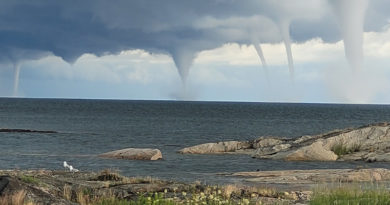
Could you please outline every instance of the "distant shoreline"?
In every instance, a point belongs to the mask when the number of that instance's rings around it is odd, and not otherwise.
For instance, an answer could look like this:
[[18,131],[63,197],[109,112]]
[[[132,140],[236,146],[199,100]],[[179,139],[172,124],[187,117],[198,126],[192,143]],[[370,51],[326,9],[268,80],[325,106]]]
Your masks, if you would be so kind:
[[290,101],[292,102],[284,101],[286,102],[274,101],[261,101],[263,102],[255,101],[236,101],[234,100],[230,101],[208,100],[185,100],[163,99],[130,99],[108,98],[71,98],[73,97],[65,98],[59,98],[37,97],[9,97],[3,96],[5,97],[0,97],[0,100],[44,100],[53,101],[57,100],[72,101],[99,101],[116,102],[114,101],[121,102],[133,102],[156,103],[160,102],[169,103],[190,103],[223,104],[283,104],[300,105],[298,104],[307,105],[340,105],[355,106],[364,105],[371,106],[369,105],[376,106],[374,105],[381,106],[390,106],[390,104],[372,103],[364,104],[366,103],[352,103],[330,102],[296,102]]

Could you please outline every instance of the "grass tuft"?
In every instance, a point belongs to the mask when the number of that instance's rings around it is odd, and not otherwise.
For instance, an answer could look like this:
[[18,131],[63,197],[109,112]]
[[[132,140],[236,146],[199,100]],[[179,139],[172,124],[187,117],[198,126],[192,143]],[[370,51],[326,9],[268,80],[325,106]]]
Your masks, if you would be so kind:
[[349,146],[342,140],[341,140],[337,142],[331,147],[331,151],[333,151],[336,155],[340,156],[339,157],[344,155],[353,153],[358,152],[359,152],[361,148],[361,144],[359,143],[355,143]]
[[350,186],[342,186],[335,188],[327,188],[319,191],[315,191],[310,201],[310,205],[326,205],[330,204],[345,205],[386,205],[390,204],[390,192],[384,188],[380,188],[376,187],[374,188],[360,187],[354,186],[348,185]]
[[70,185],[66,184],[65,184],[63,188],[63,196],[65,199],[70,201],[72,198],[72,187]]
[[25,190],[21,190],[12,194],[6,195],[0,197],[0,205],[22,205],[24,204],[27,192]]
[[20,177],[20,180],[24,182],[29,184],[33,184],[38,185],[40,181],[36,178],[32,176],[30,176],[24,175]]

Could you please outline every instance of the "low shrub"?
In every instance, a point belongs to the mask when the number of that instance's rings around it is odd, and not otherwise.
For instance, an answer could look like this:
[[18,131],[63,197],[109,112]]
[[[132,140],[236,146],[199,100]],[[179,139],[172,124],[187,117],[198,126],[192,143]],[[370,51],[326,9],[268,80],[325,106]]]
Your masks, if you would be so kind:
[[349,154],[360,151],[361,147],[361,144],[359,143],[355,143],[349,146],[343,141],[341,140],[337,142],[331,147],[331,151],[333,151],[336,155],[340,156],[339,157],[344,155]]
[[123,179],[123,178],[118,172],[111,170],[104,170],[100,172],[98,176],[97,176],[95,180],[102,181],[122,181]]

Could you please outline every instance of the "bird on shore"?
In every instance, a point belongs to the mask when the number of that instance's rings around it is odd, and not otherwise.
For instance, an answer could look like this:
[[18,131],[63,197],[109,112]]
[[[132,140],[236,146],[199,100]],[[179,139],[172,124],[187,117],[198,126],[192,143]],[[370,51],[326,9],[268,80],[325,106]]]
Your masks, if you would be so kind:
[[69,166],[65,160],[63,163],[63,166],[66,170],[67,168],[68,170]]
[[70,165],[69,168],[70,172],[78,172],[79,170],[74,168],[72,168],[74,167]]
[[73,167],[73,166],[68,164],[65,160],[63,163],[63,167],[66,169],[69,169],[70,172],[79,172],[79,170],[74,168]]

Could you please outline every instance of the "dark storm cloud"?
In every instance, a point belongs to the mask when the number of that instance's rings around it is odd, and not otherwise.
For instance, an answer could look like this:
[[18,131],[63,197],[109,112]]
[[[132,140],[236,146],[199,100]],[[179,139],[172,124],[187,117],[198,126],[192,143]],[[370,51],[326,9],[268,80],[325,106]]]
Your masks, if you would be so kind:
[[[277,1],[271,0],[249,0],[245,1],[231,0],[166,0],[162,1],[142,0],[122,0],[110,1],[106,0],[62,1],[40,0],[0,1],[0,60],[12,62],[32,58],[38,58],[49,53],[59,56],[69,62],[73,62],[81,55],[85,53],[92,53],[99,56],[110,53],[115,53],[128,49],[143,49],[150,52],[157,52],[166,53],[174,56],[186,51],[190,57],[202,50],[214,48],[229,42],[237,42],[241,44],[251,44],[251,37],[256,36],[260,43],[271,43],[280,42],[282,38],[278,28],[280,21],[291,21],[290,31],[294,41],[304,41],[316,37],[332,42],[340,39],[336,21],[326,0],[298,0],[294,1],[284,0]],[[367,30],[380,30],[387,22],[389,3],[384,0],[375,0],[370,4]]]

